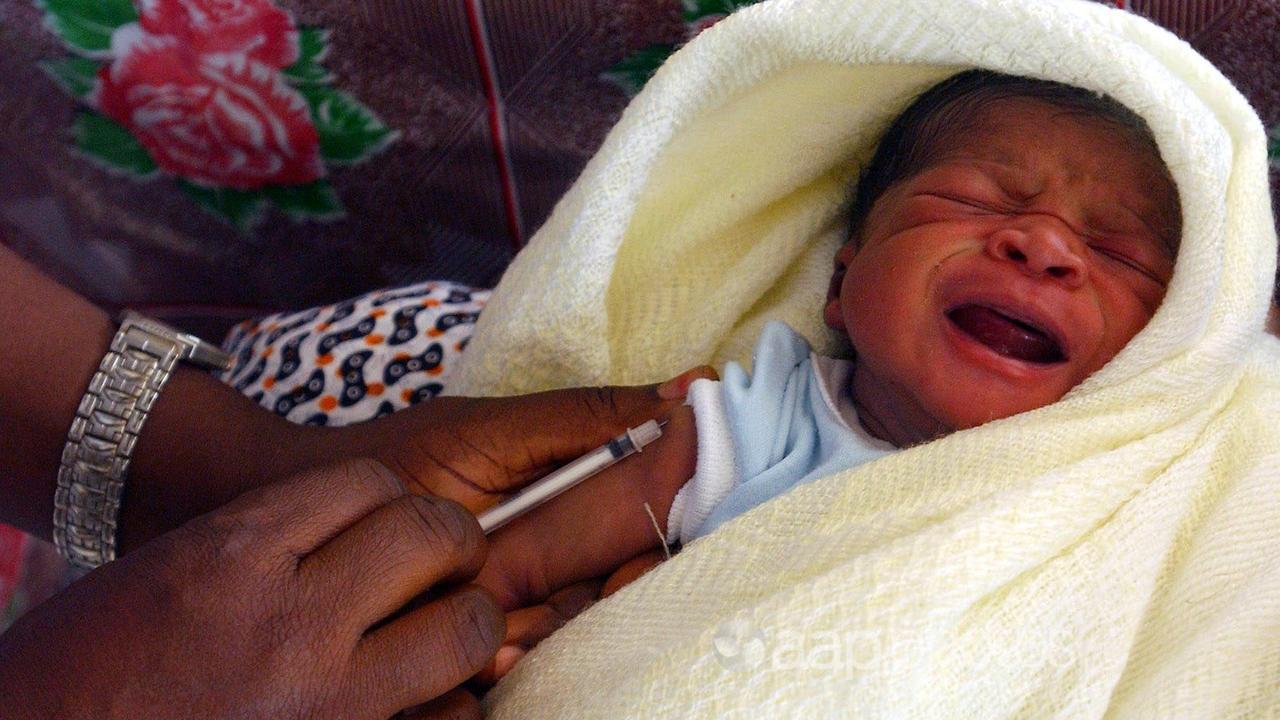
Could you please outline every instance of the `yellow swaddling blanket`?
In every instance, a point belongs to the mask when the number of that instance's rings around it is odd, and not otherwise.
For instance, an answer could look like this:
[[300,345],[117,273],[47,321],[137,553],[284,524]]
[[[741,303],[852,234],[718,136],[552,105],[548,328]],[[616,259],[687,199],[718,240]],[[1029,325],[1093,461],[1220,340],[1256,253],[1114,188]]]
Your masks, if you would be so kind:
[[737,518],[573,621],[530,654],[486,699],[495,718],[837,717],[894,718],[1276,717],[1280,703],[1280,343],[1262,333],[1277,253],[1267,190],[1264,130],[1245,101],[1215,69],[1175,37],[1133,15],[1081,0],[770,0],[735,13],[680,50],[637,97],[571,191],[504,277],[477,328],[452,393],[506,394],[566,385],[657,381],[696,363],[745,360],[765,320],[784,319],[828,354],[837,347],[819,319],[834,252],[842,240],[849,187],[883,127],[917,92],[955,71],[974,66],[1056,80],[1108,93],[1147,118],[1179,189],[1185,231],[1174,277],[1153,321],[1113,361],[1053,405],[958,433],[802,487]]

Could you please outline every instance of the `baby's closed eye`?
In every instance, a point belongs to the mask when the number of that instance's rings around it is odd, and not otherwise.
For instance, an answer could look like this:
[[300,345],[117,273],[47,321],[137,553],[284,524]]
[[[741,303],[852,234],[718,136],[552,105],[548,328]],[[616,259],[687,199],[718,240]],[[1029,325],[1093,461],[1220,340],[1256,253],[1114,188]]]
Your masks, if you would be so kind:
[[1139,274],[1163,287],[1167,283],[1166,279],[1170,263],[1159,256],[1159,251],[1148,247],[1149,242],[1122,237],[1112,236],[1110,237],[1088,237],[1087,242],[1093,252],[1126,269]]
[[975,194],[968,195],[934,191],[919,193],[918,197],[938,200],[954,206],[962,206],[984,214],[993,214],[1006,215],[1016,211],[1013,207],[992,198],[985,198]]

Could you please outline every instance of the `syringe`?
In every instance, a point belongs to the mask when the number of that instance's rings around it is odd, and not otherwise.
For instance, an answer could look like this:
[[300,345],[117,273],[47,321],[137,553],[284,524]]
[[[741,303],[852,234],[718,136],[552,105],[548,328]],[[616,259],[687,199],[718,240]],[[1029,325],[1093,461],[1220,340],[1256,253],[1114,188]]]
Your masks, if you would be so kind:
[[514,495],[477,515],[480,525],[486,535],[635,452],[640,452],[642,448],[661,436],[661,425],[656,421],[650,420],[617,436],[604,445],[580,457],[534,482]]

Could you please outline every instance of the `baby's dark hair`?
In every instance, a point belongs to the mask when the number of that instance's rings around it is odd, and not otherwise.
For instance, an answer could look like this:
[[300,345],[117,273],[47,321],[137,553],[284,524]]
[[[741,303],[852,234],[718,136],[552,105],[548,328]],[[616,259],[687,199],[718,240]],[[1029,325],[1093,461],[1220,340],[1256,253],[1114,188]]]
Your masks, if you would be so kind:
[[959,73],[929,88],[914,100],[893,122],[882,137],[871,161],[861,174],[853,201],[851,237],[857,236],[874,203],[892,186],[924,169],[936,158],[940,144],[950,133],[970,127],[983,107],[991,101],[1017,97],[1043,101],[1071,113],[1076,113],[1114,123],[1158,158],[1159,152],[1149,126],[1141,117],[1111,97],[1062,83],[1004,74],[987,70],[976,69]]

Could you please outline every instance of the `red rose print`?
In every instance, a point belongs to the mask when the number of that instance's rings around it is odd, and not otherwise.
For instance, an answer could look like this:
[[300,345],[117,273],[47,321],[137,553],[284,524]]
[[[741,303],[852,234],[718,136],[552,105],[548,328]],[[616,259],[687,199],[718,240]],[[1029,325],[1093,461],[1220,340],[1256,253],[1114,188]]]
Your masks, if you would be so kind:
[[149,34],[175,36],[196,54],[246,54],[249,58],[277,68],[284,68],[297,61],[299,53],[297,28],[291,15],[268,0],[140,0],[140,24]]
[[103,113],[130,129],[163,171],[203,184],[247,190],[269,185],[294,185],[312,182],[324,174],[317,131],[311,121],[306,101],[273,67],[238,54],[197,55],[175,38],[149,35],[134,27],[119,29],[113,39],[113,51],[119,51],[113,64],[100,70],[92,101]]

